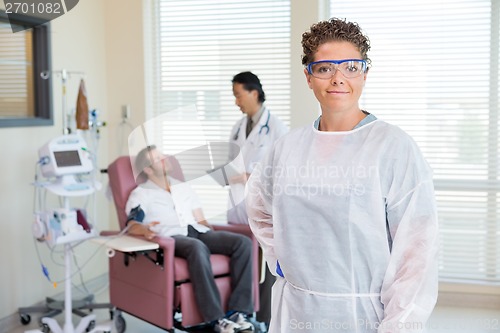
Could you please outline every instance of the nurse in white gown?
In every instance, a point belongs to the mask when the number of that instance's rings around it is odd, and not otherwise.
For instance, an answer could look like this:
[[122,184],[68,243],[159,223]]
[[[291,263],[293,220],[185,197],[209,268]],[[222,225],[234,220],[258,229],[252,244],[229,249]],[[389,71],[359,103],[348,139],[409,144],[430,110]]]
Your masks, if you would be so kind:
[[437,262],[438,234],[437,217],[431,170],[414,141],[403,131],[360,109],[358,101],[367,78],[369,42],[357,25],[343,20],[333,19],[313,25],[302,37],[306,81],[321,105],[321,115],[313,124],[294,130],[280,139],[251,176],[247,185],[247,209],[250,225],[262,247],[267,261],[278,277],[274,286],[270,332],[342,332],[379,333],[422,332],[437,300]]

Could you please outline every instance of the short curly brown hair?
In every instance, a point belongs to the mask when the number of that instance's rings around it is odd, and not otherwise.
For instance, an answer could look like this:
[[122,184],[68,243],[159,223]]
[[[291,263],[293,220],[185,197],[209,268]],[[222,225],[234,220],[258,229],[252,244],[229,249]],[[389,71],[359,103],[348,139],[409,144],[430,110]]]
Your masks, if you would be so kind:
[[368,58],[367,54],[370,49],[370,42],[368,37],[362,33],[361,29],[357,23],[348,22],[344,19],[332,18],[326,21],[321,21],[314,24],[310,27],[310,31],[307,31],[302,34],[302,45],[303,49],[302,62],[303,65],[307,65],[314,61],[314,56],[320,46],[326,42],[337,41],[346,41],[351,43],[356,46],[364,60],[366,60],[368,65],[370,65],[372,61]]

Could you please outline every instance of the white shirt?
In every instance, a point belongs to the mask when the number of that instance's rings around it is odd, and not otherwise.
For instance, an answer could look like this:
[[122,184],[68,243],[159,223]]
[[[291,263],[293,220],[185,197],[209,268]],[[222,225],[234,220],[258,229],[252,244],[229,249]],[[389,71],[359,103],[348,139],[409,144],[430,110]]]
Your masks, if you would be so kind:
[[197,196],[188,183],[179,181],[168,176],[171,192],[169,192],[149,180],[139,186],[131,192],[126,205],[126,213],[129,214],[132,209],[140,205],[145,214],[144,224],[156,221],[161,222],[156,226],[151,227],[151,230],[159,234],[160,236],[187,235],[187,226],[191,225],[200,232],[207,232],[209,228],[196,222],[193,215],[193,210],[201,208],[201,204]]

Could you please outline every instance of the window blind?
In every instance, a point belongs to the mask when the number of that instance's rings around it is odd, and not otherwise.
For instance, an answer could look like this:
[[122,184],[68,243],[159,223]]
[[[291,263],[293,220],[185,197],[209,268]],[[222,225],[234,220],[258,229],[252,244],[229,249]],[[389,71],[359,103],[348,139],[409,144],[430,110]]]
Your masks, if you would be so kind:
[[[242,115],[240,110],[234,103],[231,80],[234,75],[243,71],[251,71],[259,77],[266,95],[266,104],[272,112],[289,125],[290,121],[290,0],[258,0],[254,1],[238,0],[205,1],[199,0],[161,0],[147,2],[145,23],[149,25],[146,35],[147,48],[147,119],[155,119],[174,110],[180,110],[174,120],[168,116],[170,126],[168,131],[167,121],[159,123],[161,136],[169,137],[170,150],[181,152],[197,147],[203,142],[228,142],[231,128]],[[206,215],[216,222],[224,222],[228,195],[226,190],[211,184],[201,176],[198,182],[193,180],[195,190],[200,196]],[[189,154],[180,154],[182,167],[185,173],[197,169],[202,162],[194,158],[181,158]],[[201,130],[194,130],[192,117],[181,109],[194,107]],[[192,175],[187,177],[195,178],[196,172]]]
[[372,49],[369,54],[372,64],[360,105],[378,117],[401,127],[415,139],[434,170],[440,229],[440,280],[446,281],[488,284],[500,284],[499,107],[499,14],[500,0],[430,0],[386,1],[352,0],[348,1],[330,0],[330,16],[357,22],[370,38]]
[[8,118],[25,117],[34,117],[34,106],[32,100],[33,91],[32,62],[32,35],[30,31],[26,31],[13,34],[10,24],[6,23],[0,23],[0,91],[0,117]]

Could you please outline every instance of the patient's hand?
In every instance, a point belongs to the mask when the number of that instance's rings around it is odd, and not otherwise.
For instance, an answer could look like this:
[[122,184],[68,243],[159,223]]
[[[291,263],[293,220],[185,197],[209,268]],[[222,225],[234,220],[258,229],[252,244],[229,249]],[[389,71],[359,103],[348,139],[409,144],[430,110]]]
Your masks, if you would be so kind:
[[157,236],[157,233],[150,229],[153,227],[161,222],[156,221],[146,224],[134,221],[130,221],[129,223],[133,223],[129,230],[128,231],[129,234],[135,235],[142,236],[149,240]]
[[157,236],[158,234],[156,230],[158,229],[154,227],[160,224],[160,222],[158,221],[154,221],[145,225],[146,229],[144,232],[143,236],[147,239],[151,239]]
[[212,230],[215,228],[205,220],[201,220],[203,221],[199,221],[198,223],[207,227],[211,229]]

